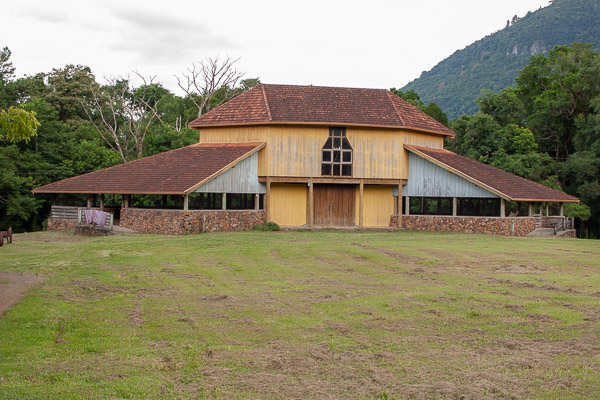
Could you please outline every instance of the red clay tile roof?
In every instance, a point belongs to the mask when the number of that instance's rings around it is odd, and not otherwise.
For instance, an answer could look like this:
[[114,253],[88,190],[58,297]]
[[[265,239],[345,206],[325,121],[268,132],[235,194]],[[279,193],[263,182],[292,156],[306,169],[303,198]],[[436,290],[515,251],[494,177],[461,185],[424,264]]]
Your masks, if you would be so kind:
[[177,194],[182,195],[190,192],[202,182],[217,175],[264,147],[264,143],[236,143],[234,144],[195,144],[181,148],[117,165],[112,167],[59,181],[33,189],[33,193],[76,193],[139,194]]
[[577,198],[494,167],[465,157],[444,149],[434,149],[408,145],[403,145],[406,149],[434,163],[447,170],[465,178],[477,185],[491,191],[504,198],[511,201],[525,201],[580,202]]
[[453,131],[389,91],[382,89],[368,89],[310,86],[260,84],[255,87],[196,119],[188,125],[193,128],[216,126],[249,125],[258,124],[315,124],[404,128],[451,136],[455,135]]

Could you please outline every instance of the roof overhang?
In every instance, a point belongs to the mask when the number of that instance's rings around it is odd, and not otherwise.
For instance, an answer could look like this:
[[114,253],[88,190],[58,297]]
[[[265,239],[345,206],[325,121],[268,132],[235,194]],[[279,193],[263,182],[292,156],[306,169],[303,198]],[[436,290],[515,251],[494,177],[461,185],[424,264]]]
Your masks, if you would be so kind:
[[189,123],[188,127],[192,129],[213,128],[239,127],[246,126],[276,126],[280,125],[289,126],[320,126],[324,127],[337,126],[349,127],[368,128],[378,129],[403,130],[411,131],[443,136],[446,137],[453,137],[456,135],[445,132],[412,127],[392,125],[357,124],[356,123],[338,122],[311,122],[277,121],[270,122],[249,122],[245,123],[205,124],[195,124]]

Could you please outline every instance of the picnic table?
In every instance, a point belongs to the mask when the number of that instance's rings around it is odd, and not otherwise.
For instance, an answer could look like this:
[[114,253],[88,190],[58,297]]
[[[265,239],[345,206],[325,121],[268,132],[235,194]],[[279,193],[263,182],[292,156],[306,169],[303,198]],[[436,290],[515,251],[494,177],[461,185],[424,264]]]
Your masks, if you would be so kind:
[[0,231],[0,247],[3,246],[5,238],[6,238],[7,242],[12,244],[13,236],[11,227],[9,227],[8,230],[4,231]]

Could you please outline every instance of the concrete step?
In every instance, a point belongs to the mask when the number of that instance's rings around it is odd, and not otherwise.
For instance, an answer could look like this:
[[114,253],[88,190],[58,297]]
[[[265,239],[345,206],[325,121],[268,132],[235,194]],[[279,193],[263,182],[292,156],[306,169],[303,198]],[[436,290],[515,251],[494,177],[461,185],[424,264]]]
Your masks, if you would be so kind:
[[553,228],[536,228],[536,229],[527,235],[527,236],[536,237],[555,237],[554,230]]

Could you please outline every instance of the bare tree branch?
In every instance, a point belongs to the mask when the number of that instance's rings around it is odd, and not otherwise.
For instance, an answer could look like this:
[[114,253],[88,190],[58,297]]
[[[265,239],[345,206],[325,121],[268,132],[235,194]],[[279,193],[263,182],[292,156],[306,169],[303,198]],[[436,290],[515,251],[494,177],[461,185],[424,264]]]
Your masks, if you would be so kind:
[[141,156],[143,151],[143,144],[149,129],[154,119],[158,117],[157,105],[158,99],[152,97],[151,93],[147,93],[147,89],[153,84],[154,77],[145,78],[138,73],[134,72],[144,83],[138,87],[134,87],[128,79],[105,78],[107,82],[106,86],[97,86],[92,89],[91,99],[87,100],[79,98],[79,102],[83,108],[89,120],[100,136],[108,145],[111,149],[119,154],[123,162],[128,161],[132,155]]
[[211,109],[213,99],[216,92],[223,88],[228,88],[226,96],[217,105],[221,104],[229,100],[234,94],[233,90],[244,74],[236,69],[235,65],[239,59],[232,59],[230,56],[223,60],[218,57],[213,59],[209,58],[198,63],[193,63],[191,67],[187,68],[187,72],[182,73],[182,76],[175,76],[180,87],[198,108],[198,117]]

